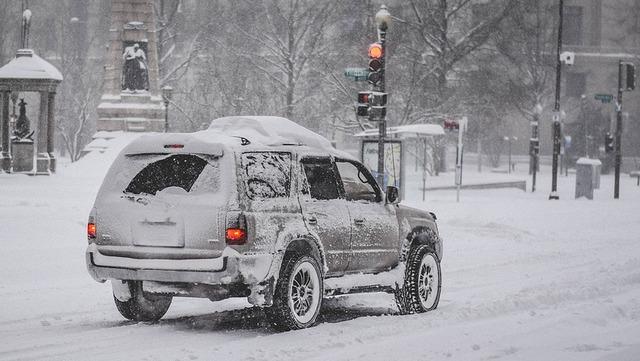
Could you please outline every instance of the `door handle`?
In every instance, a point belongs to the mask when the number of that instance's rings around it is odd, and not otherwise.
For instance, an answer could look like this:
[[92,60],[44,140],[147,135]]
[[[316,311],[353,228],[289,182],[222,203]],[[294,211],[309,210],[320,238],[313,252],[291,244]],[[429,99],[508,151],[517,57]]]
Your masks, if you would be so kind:
[[313,216],[307,218],[307,222],[312,225],[316,225],[317,223],[317,218]]
[[358,218],[359,219],[354,219],[354,223],[357,225],[363,225],[365,221],[366,220],[362,219]]

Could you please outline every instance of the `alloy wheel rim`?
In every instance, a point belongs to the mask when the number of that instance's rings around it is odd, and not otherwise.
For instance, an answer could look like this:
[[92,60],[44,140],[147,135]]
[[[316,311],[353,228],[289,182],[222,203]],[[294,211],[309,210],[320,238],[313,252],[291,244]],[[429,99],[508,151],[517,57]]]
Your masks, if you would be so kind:
[[308,262],[304,262],[297,266],[294,271],[289,283],[289,307],[297,321],[301,323],[306,323],[311,321],[315,315],[319,300],[319,279],[317,271],[313,265]]
[[419,268],[418,281],[418,293],[420,302],[425,309],[430,309],[434,305],[437,295],[438,290],[437,289],[439,281],[438,277],[436,261],[432,255],[428,254],[423,258]]

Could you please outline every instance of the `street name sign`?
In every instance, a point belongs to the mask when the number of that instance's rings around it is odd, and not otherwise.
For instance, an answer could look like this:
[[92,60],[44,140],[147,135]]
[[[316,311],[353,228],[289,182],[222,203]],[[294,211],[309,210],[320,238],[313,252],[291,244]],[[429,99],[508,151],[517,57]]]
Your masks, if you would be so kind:
[[356,81],[365,81],[368,79],[369,71],[367,68],[345,68],[344,73],[345,77],[350,78],[351,78]]
[[594,98],[597,100],[601,101],[603,103],[611,103],[611,102],[613,99],[613,95],[611,94],[595,94]]

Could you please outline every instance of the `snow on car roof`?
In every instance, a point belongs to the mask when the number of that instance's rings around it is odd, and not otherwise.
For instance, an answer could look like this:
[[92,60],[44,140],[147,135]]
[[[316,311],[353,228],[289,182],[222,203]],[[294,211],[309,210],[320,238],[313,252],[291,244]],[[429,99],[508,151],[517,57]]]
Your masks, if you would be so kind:
[[217,131],[227,135],[246,138],[253,143],[258,143],[266,145],[305,145],[313,148],[328,149],[333,149],[331,142],[324,137],[286,118],[271,116],[230,116],[216,119],[212,121],[208,129],[213,131]]
[[[215,119],[207,130],[191,133],[154,133],[141,136],[130,143],[124,150],[124,154],[163,153],[196,153],[218,155],[222,155],[224,148],[244,149],[249,150],[281,148],[295,146],[298,153],[309,155],[321,155],[325,154],[348,159],[355,159],[352,155],[334,148],[328,139],[285,118],[268,116],[234,116]],[[170,147],[170,145],[177,145],[182,147]],[[245,140],[249,141],[248,145]]]

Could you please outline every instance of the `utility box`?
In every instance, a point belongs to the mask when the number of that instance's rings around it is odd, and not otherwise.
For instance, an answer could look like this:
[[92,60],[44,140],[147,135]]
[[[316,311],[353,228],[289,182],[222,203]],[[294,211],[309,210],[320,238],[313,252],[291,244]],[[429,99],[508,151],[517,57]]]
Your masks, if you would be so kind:
[[598,159],[580,158],[576,163],[576,183],[575,198],[585,197],[591,200],[593,199],[593,190],[599,188],[600,182],[600,175],[601,163]]

